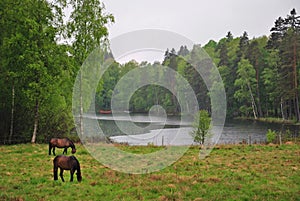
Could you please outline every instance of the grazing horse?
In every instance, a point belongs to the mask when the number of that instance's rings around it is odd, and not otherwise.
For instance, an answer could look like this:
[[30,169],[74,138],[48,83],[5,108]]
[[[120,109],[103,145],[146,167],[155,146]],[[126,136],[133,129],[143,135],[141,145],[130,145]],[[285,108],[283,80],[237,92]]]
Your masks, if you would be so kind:
[[67,150],[70,146],[72,149],[72,153],[73,155],[76,151],[76,149],[74,143],[68,138],[61,138],[63,139],[57,138],[52,138],[49,142],[49,155],[51,155],[51,150],[53,147],[53,155],[55,155],[55,147],[60,148],[64,148],[63,154],[67,154]]
[[53,166],[54,164],[53,170],[54,176],[54,180],[58,180],[58,168],[60,168],[60,176],[63,182],[64,182],[63,173],[64,170],[70,170],[71,178],[70,177],[70,182],[74,181],[73,180],[73,175],[75,171],[77,171],[76,176],[77,174],[77,181],[80,182],[81,182],[82,178],[81,174],[80,165],[79,161],[77,160],[75,156],[69,156],[59,155],[61,156],[56,156],[53,161]]

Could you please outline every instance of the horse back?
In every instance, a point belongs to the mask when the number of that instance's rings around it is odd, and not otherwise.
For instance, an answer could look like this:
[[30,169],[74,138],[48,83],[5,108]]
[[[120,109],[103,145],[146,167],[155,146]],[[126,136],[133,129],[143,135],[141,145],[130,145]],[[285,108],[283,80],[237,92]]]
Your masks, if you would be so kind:
[[74,145],[70,139],[66,138],[61,138],[63,139],[57,138],[53,138],[50,140],[50,144],[59,148],[71,147],[74,146]]
[[57,139],[59,138],[51,138],[49,142],[51,144],[56,144],[57,143]]
[[56,156],[53,161],[54,165],[55,166],[61,168],[65,170],[71,170],[73,168],[74,164],[74,159],[68,156],[62,155],[58,155],[60,156]]

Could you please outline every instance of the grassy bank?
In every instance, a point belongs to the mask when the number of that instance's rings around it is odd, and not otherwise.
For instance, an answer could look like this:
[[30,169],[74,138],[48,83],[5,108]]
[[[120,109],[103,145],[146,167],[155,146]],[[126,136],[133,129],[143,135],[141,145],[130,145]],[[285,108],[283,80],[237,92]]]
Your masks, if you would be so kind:
[[299,123],[294,120],[288,120],[280,118],[270,117],[263,118],[263,117],[255,119],[256,118],[248,117],[238,117],[234,119],[246,120],[257,121],[267,123],[283,124],[290,125],[300,125],[300,123]]
[[[66,171],[64,175],[66,182],[59,181],[53,181],[52,166],[53,156],[49,156],[47,152],[47,145],[37,145],[25,144],[21,145],[0,146],[0,200],[300,200],[300,145],[285,145],[279,146],[259,145],[249,146],[243,145],[217,146],[205,160],[198,160],[199,149],[195,147],[190,148],[186,154],[177,162],[159,172],[141,175],[126,174],[114,171],[102,165],[91,156],[81,145],[77,145],[77,151],[75,155],[81,163],[83,181],[79,184],[76,179],[73,183],[69,182],[70,173]],[[122,149],[137,153],[148,153],[161,148],[151,147],[134,147],[122,146]],[[56,153],[63,153],[60,148]]]

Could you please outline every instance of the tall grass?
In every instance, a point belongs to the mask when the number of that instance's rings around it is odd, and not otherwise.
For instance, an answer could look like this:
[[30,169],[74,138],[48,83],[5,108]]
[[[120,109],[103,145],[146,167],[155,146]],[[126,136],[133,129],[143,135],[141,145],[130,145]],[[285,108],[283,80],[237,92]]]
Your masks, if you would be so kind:
[[[53,180],[52,163],[54,156],[48,156],[47,145],[20,144],[22,145],[0,146],[0,200],[296,200],[300,198],[300,146],[295,144],[278,146],[258,145],[251,146],[243,145],[217,146],[205,160],[198,159],[199,147],[191,147],[181,159],[172,165],[158,172],[140,175],[127,174],[114,171],[102,165],[90,155],[81,145],[77,145],[76,156],[81,164],[83,180],[80,184],[75,178],[73,183],[69,182],[70,176],[68,171],[63,172],[66,182]],[[153,146],[145,147],[138,147],[122,146],[119,148],[135,153],[149,153],[162,148]],[[64,151],[58,148],[56,154],[60,154]]]

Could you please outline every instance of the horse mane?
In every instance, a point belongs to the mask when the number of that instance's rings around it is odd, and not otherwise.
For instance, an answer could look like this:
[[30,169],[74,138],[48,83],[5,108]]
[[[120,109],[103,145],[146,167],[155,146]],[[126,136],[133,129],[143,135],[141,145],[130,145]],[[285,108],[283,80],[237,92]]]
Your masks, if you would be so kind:
[[68,137],[64,138],[67,139],[70,143],[70,145],[72,149],[75,148],[75,145],[72,140],[71,141]]

